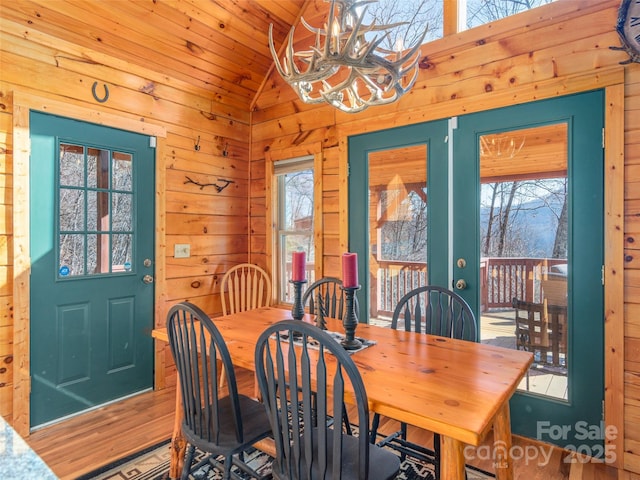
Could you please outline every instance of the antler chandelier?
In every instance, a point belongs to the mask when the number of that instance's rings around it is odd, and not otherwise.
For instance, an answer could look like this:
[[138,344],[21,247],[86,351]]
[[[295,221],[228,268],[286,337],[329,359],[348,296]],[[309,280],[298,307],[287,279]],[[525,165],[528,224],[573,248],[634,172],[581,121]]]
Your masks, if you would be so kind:
[[364,17],[368,4],[378,0],[331,0],[328,19],[323,28],[313,28],[301,17],[303,26],[315,35],[315,45],[306,51],[294,52],[293,46],[295,27],[291,27],[286,48],[281,62],[274,46],[272,33],[273,25],[269,27],[269,46],[278,72],[292,87],[303,102],[311,104],[326,102],[344,112],[351,113],[359,112],[370,106],[388,104],[394,102],[411,89],[417,78],[418,72],[419,49],[426,34],[426,28],[414,45],[403,51],[401,38],[396,40],[394,51],[383,48],[381,44],[390,37],[390,30],[408,22],[384,25],[364,24]]

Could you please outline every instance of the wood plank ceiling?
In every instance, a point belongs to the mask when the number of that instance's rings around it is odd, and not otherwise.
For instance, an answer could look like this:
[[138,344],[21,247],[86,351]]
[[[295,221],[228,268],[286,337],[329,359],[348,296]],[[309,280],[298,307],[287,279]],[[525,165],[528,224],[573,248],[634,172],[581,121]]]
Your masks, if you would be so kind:
[[296,25],[307,0],[137,0],[133,1],[87,0],[15,0],[0,2],[0,20],[7,19],[65,41],[114,57],[130,64],[143,67],[210,92],[217,102],[248,112],[273,64],[268,44],[268,24],[274,24],[274,37],[277,48],[283,43],[292,25]]

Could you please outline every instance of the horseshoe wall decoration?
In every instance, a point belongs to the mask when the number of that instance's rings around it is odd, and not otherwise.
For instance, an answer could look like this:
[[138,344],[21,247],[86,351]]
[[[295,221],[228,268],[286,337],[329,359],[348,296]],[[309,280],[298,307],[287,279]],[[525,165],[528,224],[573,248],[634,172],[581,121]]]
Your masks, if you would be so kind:
[[96,91],[98,83],[97,81],[93,83],[92,90],[92,94],[95,100],[100,103],[104,103],[108,100],[109,96],[109,90],[107,84],[103,84],[105,93],[103,97],[99,98]]

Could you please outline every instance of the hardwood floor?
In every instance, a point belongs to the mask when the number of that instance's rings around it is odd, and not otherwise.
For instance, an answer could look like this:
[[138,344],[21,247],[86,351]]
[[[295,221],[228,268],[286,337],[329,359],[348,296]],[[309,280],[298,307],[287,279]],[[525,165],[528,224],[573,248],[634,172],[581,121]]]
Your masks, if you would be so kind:
[[[175,391],[172,387],[163,390],[145,393],[45,428],[32,433],[26,440],[62,480],[70,480],[167,439],[171,437],[174,415]],[[570,473],[571,463],[565,463],[566,452],[546,444],[539,444],[514,436],[514,446],[518,452],[530,452],[534,457],[530,461],[520,460],[514,462],[515,480],[541,480],[586,479],[613,480],[617,478],[615,470],[602,465],[586,464]],[[481,449],[466,451],[468,462],[487,471],[493,471],[492,461],[486,447],[491,445],[492,439],[490,433]],[[254,392],[253,373],[238,368],[237,373],[239,388],[245,392]],[[432,446],[432,433],[410,427],[409,434],[412,440],[428,446]],[[387,432],[396,430],[397,422],[382,418],[380,431]],[[549,462],[541,462],[542,453],[549,454]]]

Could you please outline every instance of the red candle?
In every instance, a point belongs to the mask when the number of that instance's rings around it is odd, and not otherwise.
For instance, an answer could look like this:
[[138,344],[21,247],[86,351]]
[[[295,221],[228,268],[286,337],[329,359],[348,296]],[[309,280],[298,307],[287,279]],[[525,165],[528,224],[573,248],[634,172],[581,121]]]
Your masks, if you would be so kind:
[[343,277],[342,279],[343,283],[343,287],[358,287],[358,278],[357,253],[348,253],[343,253],[342,261]]
[[292,253],[292,275],[291,279],[294,281],[302,281],[306,280],[306,255],[304,251],[296,251]]

